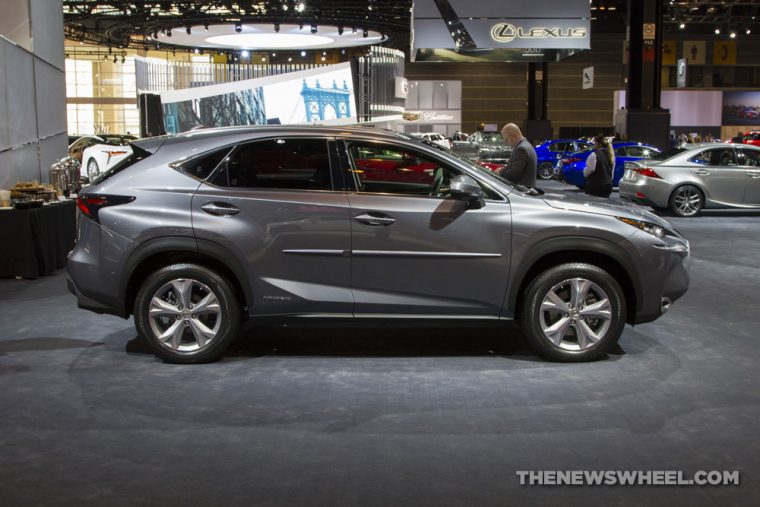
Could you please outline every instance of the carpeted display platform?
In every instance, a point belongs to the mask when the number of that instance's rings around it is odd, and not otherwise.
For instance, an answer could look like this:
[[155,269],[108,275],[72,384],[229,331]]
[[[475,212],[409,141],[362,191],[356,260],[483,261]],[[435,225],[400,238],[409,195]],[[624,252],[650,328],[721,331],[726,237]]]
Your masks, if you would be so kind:
[[[541,360],[526,347],[517,329],[378,326],[261,327],[247,323],[240,339],[222,362],[200,366],[176,366],[160,363],[137,338],[131,322],[78,310],[61,273],[31,281],[0,279],[0,503],[5,506],[44,504],[67,505],[383,505],[446,506],[562,504],[733,505],[755,503],[760,486],[760,213],[709,213],[694,219],[670,219],[693,243],[692,289],[660,321],[627,329],[614,356],[592,364],[555,364]],[[544,487],[519,485],[517,470],[683,470],[686,476],[700,470],[740,470],[740,486]]]

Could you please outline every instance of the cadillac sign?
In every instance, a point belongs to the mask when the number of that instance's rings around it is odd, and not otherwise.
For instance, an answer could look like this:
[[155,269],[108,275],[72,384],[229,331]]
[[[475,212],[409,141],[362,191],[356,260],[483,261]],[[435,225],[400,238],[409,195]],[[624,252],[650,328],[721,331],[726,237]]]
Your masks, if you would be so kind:
[[534,27],[526,29],[522,27],[517,27],[510,23],[497,23],[491,29],[491,38],[495,41],[501,43],[511,43],[515,38],[524,39],[585,39],[589,33],[587,27]]

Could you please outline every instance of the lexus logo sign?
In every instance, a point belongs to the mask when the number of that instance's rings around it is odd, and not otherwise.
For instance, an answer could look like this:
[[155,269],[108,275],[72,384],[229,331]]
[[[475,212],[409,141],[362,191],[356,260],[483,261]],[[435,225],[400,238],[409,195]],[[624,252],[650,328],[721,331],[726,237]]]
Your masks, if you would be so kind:
[[491,36],[494,41],[501,43],[507,43],[512,42],[515,38],[526,39],[581,39],[586,37],[588,33],[587,27],[569,27],[565,28],[559,27],[535,27],[527,29],[520,27],[516,27],[510,23],[497,23],[491,29]]

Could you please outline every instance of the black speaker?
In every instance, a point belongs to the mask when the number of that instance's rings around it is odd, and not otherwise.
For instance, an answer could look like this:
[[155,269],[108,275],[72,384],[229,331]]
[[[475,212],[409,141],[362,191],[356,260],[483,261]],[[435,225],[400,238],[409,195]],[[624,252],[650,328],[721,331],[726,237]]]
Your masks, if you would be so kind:
[[140,133],[140,137],[150,137],[162,135],[166,134],[164,123],[164,118],[161,100],[159,94],[152,94],[146,93],[139,95]]

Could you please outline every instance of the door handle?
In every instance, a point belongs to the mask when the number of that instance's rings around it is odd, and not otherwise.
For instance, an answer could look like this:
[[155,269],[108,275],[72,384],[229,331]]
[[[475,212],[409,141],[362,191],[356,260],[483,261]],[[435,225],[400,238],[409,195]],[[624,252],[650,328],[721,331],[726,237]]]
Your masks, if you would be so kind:
[[221,202],[210,202],[205,204],[200,207],[203,211],[211,215],[218,216],[228,216],[237,214],[241,211],[239,209],[229,204]]
[[355,216],[354,219],[356,221],[367,225],[376,226],[387,226],[393,224],[395,221],[395,219],[389,216],[382,213],[376,212],[368,212]]
[[705,176],[710,174],[710,171],[704,170],[697,170],[696,172],[697,174]]

